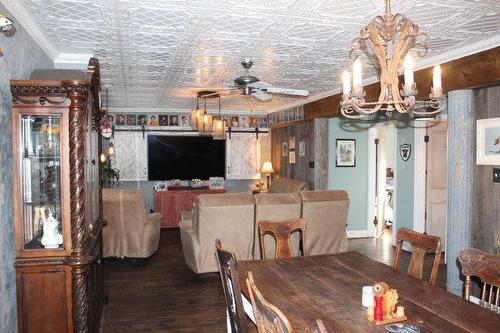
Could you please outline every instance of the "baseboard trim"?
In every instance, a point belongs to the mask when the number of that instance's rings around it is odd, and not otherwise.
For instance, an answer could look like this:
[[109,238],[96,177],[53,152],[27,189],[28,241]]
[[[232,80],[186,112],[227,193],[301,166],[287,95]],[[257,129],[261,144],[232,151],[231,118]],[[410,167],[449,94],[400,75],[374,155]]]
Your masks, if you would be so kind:
[[350,230],[352,231],[347,231],[347,237],[350,238],[365,238],[369,237],[369,235],[368,230]]

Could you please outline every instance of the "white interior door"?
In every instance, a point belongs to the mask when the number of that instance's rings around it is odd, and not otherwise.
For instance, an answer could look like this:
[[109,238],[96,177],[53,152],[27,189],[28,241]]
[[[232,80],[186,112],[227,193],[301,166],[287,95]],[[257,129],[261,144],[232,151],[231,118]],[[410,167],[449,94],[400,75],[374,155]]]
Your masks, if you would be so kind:
[[442,249],[446,249],[446,230],[447,208],[447,122],[443,121],[436,124],[431,124],[427,129],[427,134],[429,137],[429,141],[427,145],[427,180],[426,211],[426,230],[428,234],[441,237]]

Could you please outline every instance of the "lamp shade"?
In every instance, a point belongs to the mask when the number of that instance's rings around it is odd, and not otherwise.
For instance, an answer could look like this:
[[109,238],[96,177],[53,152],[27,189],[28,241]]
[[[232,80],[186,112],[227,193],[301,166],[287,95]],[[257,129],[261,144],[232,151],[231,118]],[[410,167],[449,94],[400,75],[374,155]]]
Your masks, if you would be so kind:
[[268,174],[270,174],[274,173],[273,166],[272,167],[272,162],[268,161],[266,161],[265,163],[264,161],[261,171],[261,173]]

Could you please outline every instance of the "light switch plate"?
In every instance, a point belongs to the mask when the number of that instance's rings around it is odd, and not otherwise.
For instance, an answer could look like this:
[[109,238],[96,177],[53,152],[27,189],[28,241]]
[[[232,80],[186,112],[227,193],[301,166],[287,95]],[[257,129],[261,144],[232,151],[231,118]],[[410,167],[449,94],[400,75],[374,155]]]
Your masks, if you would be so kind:
[[500,183],[500,168],[493,168],[493,182],[496,183]]

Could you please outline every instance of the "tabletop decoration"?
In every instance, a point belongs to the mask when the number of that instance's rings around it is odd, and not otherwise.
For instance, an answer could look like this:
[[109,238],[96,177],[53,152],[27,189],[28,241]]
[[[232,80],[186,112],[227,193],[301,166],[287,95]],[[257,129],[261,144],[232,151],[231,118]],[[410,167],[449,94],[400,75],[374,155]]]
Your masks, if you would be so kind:
[[367,319],[377,325],[384,325],[408,320],[404,312],[404,307],[400,306],[396,306],[398,298],[398,294],[396,289],[389,289],[387,283],[383,282],[379,282],[373,285],[373,290],[374,300],[373,305],[367,306]]

